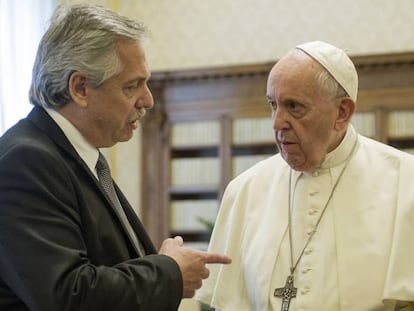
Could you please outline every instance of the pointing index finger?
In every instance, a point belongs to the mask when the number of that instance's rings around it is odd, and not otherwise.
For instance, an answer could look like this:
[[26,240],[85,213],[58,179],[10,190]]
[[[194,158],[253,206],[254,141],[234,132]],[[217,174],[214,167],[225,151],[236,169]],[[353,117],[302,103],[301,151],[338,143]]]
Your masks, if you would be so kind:
[[205,263],[216,264],[230,264],[232,260],[230,257],[222,254],[215,253],[211,253],[205,252],[204,255],[204,259]]

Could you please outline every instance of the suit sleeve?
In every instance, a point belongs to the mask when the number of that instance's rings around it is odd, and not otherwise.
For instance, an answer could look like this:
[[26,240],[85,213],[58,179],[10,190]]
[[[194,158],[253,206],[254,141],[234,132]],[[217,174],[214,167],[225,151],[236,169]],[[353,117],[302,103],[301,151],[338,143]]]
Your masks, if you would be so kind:
[[136,311],[143,310],[148,311],[177,310],[182,296],[182,277],[178,265],[172,258],[162,255],[150,255],[143,258],[129,259],[110,265],[95,265],[91,263],[85,242],[85,226],[82,216],[84,206],[79,203],[80,195],[76,177],[62,157],[41,146],[23,144],[12,147],[0,154],[0,288],[2,283],[23,302],[31,310],[75,310],[102,311],[111,310]]

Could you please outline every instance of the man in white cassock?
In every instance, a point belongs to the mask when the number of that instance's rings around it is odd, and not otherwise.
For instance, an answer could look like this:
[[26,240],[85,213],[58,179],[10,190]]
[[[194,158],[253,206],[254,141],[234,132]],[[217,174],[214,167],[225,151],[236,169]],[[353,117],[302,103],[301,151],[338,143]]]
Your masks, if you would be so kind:
[[279,153],[255,165],[230,182],[225,192],[208,251],[224,253],[232,257],[233,263],[227,266],[211,266],[209,276],[195,297],[221,311],[309,310],[314,311],[365,311],[414,310],[414,156],[358,134],[350,122],[356,106],[358,78],[354,65],[344,51],[324,42],[316,41],[299,45],[276,63],[269,75],[267,85],[267,98],[272,109],[273,127]]

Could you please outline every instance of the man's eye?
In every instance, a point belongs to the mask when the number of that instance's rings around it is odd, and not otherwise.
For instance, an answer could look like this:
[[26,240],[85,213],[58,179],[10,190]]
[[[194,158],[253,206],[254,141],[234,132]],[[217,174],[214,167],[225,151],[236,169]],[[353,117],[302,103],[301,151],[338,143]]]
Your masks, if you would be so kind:
[[128,86],[125,88],[129,90],[133,90],[139,87],[135,84],[133,85]]
[[288,104],[286,105],[288,109],[293,110],[293,111],[299,109],[300,107],[300,105],[298,103],[294,102],[288,102],[290,103],[286,103]]
[[132,97],[133,96],[137,93],[138,86],[136,85],[127,85],[129,86],[125,86],[123,90],[124,94],[128,97]]
[[291,102],[286,103],[286,108],[292,115],[296,117],[300,117],[304,115],[306,113],[306,109],[304,105],[300,103],[293,101],[289,101]]

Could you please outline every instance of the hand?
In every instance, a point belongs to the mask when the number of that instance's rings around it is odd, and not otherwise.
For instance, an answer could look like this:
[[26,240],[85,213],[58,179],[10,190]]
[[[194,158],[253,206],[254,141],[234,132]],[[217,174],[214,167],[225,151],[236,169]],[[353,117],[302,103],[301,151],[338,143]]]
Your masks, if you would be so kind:
[[183,247],[183,240],[179,235],[173,239],[171,238],[164,240],[159,253],[170,256],[176,261],[180,268],[183,280],[183,298],[190,298],[195,295],[195,291],[201,287],[203,279],[206,279],[209,275],[209,271],[206,266],[206,264],[227,264],[231,263],[231,258],[227,256],[219,254],[200,251],[185,247]]

